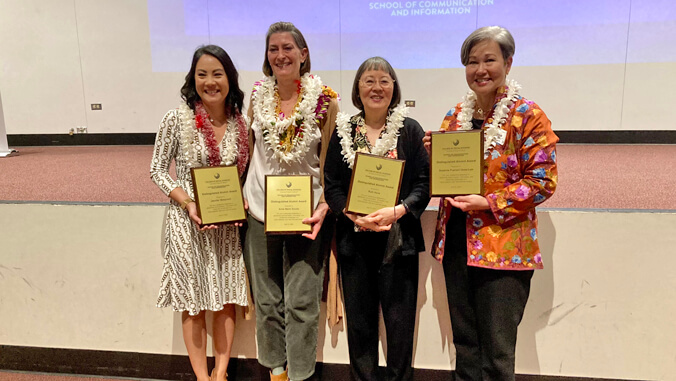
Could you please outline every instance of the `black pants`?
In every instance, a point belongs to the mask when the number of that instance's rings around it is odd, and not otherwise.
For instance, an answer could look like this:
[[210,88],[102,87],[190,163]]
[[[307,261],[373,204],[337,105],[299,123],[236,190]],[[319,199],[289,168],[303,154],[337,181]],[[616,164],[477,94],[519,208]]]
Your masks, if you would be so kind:
[[416,312],[418,277],[418,255],[398,256],[389,264],[382,264],[388,233],[361,232],[354,234],[357,251],[351,256],[340,256],[339,260],[345,305],[350,361],[352,378],[359,381],[378,380],[378,347],[379,305],[381,306],[386,329],[387,347],[387,366],[385,380],[412,380],[412,354]]
[[465,214],[454,208],[447,229],[447,241],[443,263],[456,358],[455,381],[511,381],[515,380],[514,369],[517,328],[522,318],[526,303],[528,299],[533,271],[496,270],[467,266],[467,255],[465,225]]

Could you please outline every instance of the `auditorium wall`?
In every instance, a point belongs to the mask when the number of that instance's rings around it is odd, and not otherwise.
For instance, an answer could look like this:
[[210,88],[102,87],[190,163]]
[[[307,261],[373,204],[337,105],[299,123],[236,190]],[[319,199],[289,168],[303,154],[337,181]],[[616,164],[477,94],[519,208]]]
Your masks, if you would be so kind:
[[[157,204],[116,204],[80,205],[69,203],[5,203],[0,206],[0,344],[18,346],[83,349],[166,354],[185,354],[180,325],[180,314],[155,307],[162,266],[161,235],[165,206]],[[676,225],[676,213],[603,211],[541,210],[539,235],[545,267],[534,275],[530,300],[517,338],[517,373],[619,379],[672,379],[676,371],[676,358],[673,350],[676,334],[673,325],[676,303],[667,291],[676,289],[676,259],[671,253],[676,242],[672,227]],[[421,253],[414,367],[428,369],[453,369],[454,354],[442,268],[428,253]],[[326,308],[322,305],[318,359],[330,363],[348,363],[346,336],[343,324],[331,330],[324,319]],[[254,323],[239,316],[232,357],[256,358]],[[429,248],[436,212],[429,210],[423,216],[425,239]]]
[[[167,72],[153,71],[148,5],[147,1],[129,0],[0,0],[0,87],[8,134],[64,134],[78,127],[86,126],[89,133],[155,133],[161,117],[169,109],[177,107],[180,87],[190,62],[189,54],[168,57],[180,62],[185,71]],[[556,131],[667,130],[676,130],[676,124],[663,122],[676,118],[676,108],[670,106],[671,91],[676,85],[676,63],[668,61],[674,47],[664,46],[666,62],[551,65],[546,62],[559,62],[550,52],[542,52],[544,65],[525,66],[519,62],[526,54],[517,47],[511,76],[523,85],[523,94],[539,103],[548,114]],[[455,68],[437,69],[398,69],[404,99],[417,101],[410,114],[427,130],[437,129],[444,114],[461,99],[467,89],[463,69],[459,67],[459,45],[449,56]],[[349,100],[354,71],[348,70],[315,71],[342,95],[341,108],[347,111],[355,111]],[[241,86],[248,97],[253,83],[263,75],[257,70],[241,70]],[[340,41],[329,39],[324,43],[311,40],[310,51],[331,50],[340,51]],[[579,41],[563,35],[557,38],[570,42],[570,48],[556,53],[561,57],[572,54]],[[248,48],[254,57],[263,58],[264,45]],[[217,36],[194,37],[194,46],[206,43]],[[181,0],[165,1],[167,12],[182,4]],[[102,104],[102,110],[91,110],[92,103]],[[336,22],[334,15],[325,15],[327,22]],[[588,51],[585,55],[592,56],[603,53]],[[233,56],[236,64],[243,59]]]

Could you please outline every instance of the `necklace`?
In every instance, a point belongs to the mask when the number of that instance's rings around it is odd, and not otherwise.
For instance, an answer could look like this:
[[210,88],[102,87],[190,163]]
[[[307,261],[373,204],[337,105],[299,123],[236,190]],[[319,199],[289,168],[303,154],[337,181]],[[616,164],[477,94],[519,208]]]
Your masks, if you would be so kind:
[[[282,102],[281,98],[279,94],[279,90],[277,85],[275,85],[274,93],[276,104],[275,113],[280,116],[278,118],[283,119],[286,117],[282,110]],[[301,82],[297,79],[297,98],[294,106],[291,110],[296,110],[298,107],[302,99],[302,89]]]
[[200,145],[198,134],[202,135],[207,152],[209,166],[216,166],[221,164],[232,165],[237,161],[238,171],[242,174],[248,161],[248,134],[244,117],[238,113],[227,120],[225,133],[220,148],[215,139],[211,121],[202,104],[198,101],[195,105],[195,112],[185,103],[178,108],[179,123],[181,130],[181,138],[180,147],[188,168],[194,168],[204,166],[199,160],[199,156],[196,147]]
[[272,156],[280,163],[301,162],[309,150],[310,144],[321,136],[321,132],[318,126],[319,122],[326,115],[331,98],[335,98],[335,93],[329,88],[322,85],[320,78],[307,73],[300,78],[299,97],[292,114],[286,117],[280,114],[276,83],[275,76],[268,77],[261,81],[255,83],[252,95],[252,101],[254,113],[254,120],[260,125],[267,149],[272,151]]
[[[520,97],[519,92],[521,87],[515,80],[508,80],[505,86],[499,88],[496,99],[500,98],[494,108],[492,118],[488,119],[484,127],[484,158],[487,158],[489,151],[498,145],[504,144],[507,132],[502,127],[506,120],[511,107]],[[473,129],[472,120],[477,99],[476,93],[471,90],[463,97],[460,111],[457,118],[457,122],[460,130],[469,130]]]
[[[403,105],[399,105],[390,112],[387,118],[384,132],[378,139],[372,149],[371,154],[379,156],[383,156],[392,150],[396,148],[401,127],[403,129],[403,122],[408,113],[409,109]],[[340,138],[341,148],[341,153],[345,162],[348,163],[349,169],[353,168],[355,156],[355,150],[352,135],[352,123],[357,122],[357,118],[363,119],[358,115],[351,117],[346,113],[340,111],[336,118],[336,127],[337,133]]]

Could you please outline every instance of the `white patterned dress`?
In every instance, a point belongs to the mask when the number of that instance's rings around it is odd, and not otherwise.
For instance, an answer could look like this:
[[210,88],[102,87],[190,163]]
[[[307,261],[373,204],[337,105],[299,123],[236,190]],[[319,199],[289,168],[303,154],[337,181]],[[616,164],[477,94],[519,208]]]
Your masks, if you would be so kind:
[[[174,311],[186,311],[191,315],[197,315],[201,310],[221,311],[224,304],[248,305],[246,277],[238,228],[232,225],[224,225],[215,230],[199,231],[188,215],[177,203],[171,200],[167,211],[163,237],[163,252],[164,262],[162,279],[157,304],[158,308],[171,306]],[[187,123],[181,123],[180,110],[172,110],[166,113],[160,125],[154,148],[150,172],[152,181],[167,195],[177,187],[181,187],[194,200],[189,161],[195,166],[207,166],[208,155],[204,138],[200,132],[184,128]],[[169,170],[172,160],[175,161],[177,180],[170,177]],[[222,159],[226,144],[235,144],[224,137],[220,147]],[[186,144],[193,144],[190,150],[184,149]],[[188,152],[192,153],[192,158],[188,158]]]

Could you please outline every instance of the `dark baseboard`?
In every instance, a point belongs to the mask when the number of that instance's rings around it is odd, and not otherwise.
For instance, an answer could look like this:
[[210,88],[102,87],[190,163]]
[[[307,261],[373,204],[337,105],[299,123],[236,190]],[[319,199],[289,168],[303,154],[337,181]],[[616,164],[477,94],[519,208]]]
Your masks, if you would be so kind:
[[153,145],[155,140],[156,133],[90,133],[86,134],[76,134],[72,135],[66,134],[13,134],[7,135],[7,139],[9,147],[30,146],[67,146],[90,145]]
[[629,130],[625,131],[554,131],[560,139],[560,143],[581,144],[676,144],[676,131],[668,130]]
[[[0,370],[70,374],[115,377],[123,377],[191,381],[195,379],[187,356],[108,351],[16,346],[0,345]],[[246,359],[232,358],[228,368],[229,379],[240,381],[269,381],[267,370],[258,364],[257,359]],[[317,363],[316,371],[311,381],[333,381],[350,379],[349,365],[345,364]],[[414,369],[414,380],[437,381],[447,381],[453,378],[453,371],[424,369]],[[610,381],[610,379],[528,375],[516,375],[516,381]],[[214,358],[208,358],[209,368],[213,368]]]
[[[153,145],[156,133],[115,133],[99,134],[91,133],[89,134],[15,134],[7,135],[9,147],[30,146],[66,146],[89,145]],[[560,139],[560,143],[581,144],[676,144],[676,131],[636,130],[634,131],[555,131]]]

